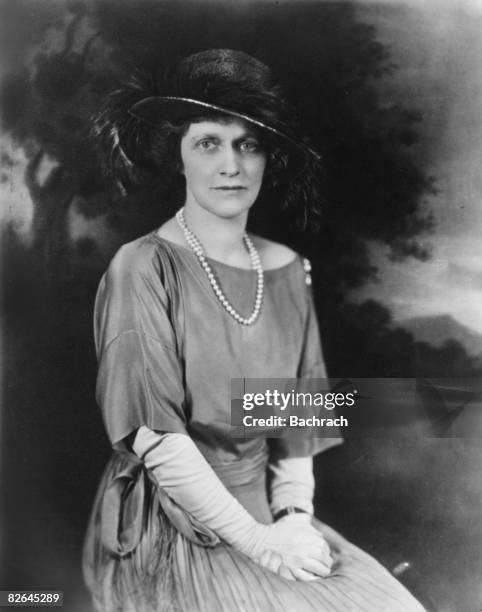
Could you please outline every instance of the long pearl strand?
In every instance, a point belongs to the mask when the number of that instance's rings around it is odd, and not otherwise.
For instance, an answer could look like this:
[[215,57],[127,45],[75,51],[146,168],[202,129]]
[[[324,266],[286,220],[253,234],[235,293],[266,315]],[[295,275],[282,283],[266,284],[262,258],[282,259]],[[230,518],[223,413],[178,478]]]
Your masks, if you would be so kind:
[[194,252],[206,274],[216,296],[227,312],[239,323],[243,325],[252,325],[256,321],[260,314],[263,300],[264,282],[263,268],[257,251],[248,235],[244,233],[243,238],[251,260],[252,267],[257,273],[257,285],[255,303],[253,310],[250,316],[246,318],[240,315],[227,299],[220,286],[214,274],[212,269],[205,256],[203,247],[198,239],[192,231],[187,226],[184,215],[184,210],[182,207],[176,214],[176,219],[182,230],[187,243]]

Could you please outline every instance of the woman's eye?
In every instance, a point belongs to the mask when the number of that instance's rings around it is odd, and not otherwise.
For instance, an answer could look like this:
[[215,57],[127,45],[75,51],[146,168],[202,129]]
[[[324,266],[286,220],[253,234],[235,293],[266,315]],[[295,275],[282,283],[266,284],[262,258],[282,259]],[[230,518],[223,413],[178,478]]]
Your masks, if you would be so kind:
[[203,151],[207,151],[211,150],[215,148],[216,144],[214,141],[207,139],[198,142],[197,147]]
[[241,151],[246,152],[256,152],[261,149],[260,148],[260,144],[255,140],[249,140],[241,143],[240,147]]

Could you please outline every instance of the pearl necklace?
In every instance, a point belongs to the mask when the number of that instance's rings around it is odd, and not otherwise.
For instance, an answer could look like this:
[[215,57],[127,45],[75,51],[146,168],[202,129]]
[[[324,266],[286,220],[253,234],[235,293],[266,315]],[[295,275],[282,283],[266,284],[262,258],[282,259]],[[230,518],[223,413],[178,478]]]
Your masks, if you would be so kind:
[[251,260],[252,267],[257,273],[257,285],[255,303],[254,308],[250,316],[246,318],[240,315],[230,303],[223,292],[216,278],[212,269],[205,256],[203,247],[198,239],[192,231],[187,226],[184,215],[184,210],[182,207],[176,214],[176,219],[183,232],[186,241],[197,257],[206,274],[216,296],[227,312],[239,323],[243,325],[252,325],[257,319],[261,311],[264,284],[263,271],[259,255],[251,240],[245,232],[243,238]]

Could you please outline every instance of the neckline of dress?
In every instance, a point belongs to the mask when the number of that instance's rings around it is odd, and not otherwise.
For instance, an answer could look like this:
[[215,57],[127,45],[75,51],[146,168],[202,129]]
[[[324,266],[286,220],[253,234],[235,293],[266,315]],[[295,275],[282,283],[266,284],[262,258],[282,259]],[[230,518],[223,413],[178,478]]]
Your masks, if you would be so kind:
[[[156,240],[167,245],[172,248],[172,247],[188,254],[197,261],[196,255],[189,247],[181,245],[175,242],[160,236],[155,229],[151,234],[154,238]],[[271,275],[280,273],[292,267],[296,262],[300,261],[300,257],[297,253],[292,260],[282,266],[274,268],[263,269],[264,275]],[[250,268],[242,268],[228,264],[206,256],[208,261],[216,266],[220,266],[238,272],[252,274],[256,271]]]

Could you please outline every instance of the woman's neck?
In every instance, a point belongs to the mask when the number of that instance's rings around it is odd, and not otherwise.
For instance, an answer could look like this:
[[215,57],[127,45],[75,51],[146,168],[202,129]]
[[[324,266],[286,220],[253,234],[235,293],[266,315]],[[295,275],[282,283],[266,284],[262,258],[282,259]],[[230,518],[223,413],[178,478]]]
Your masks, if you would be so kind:
[[203,246],[207,256],[230,265],[245,267],[250,266],[250,260],[243,239],[247,221],[247,212],[234,217],[226,218],[220,217],[198,206],[191,206],[187,204],[184,209],[184,214],[187,226],[196,236]]

